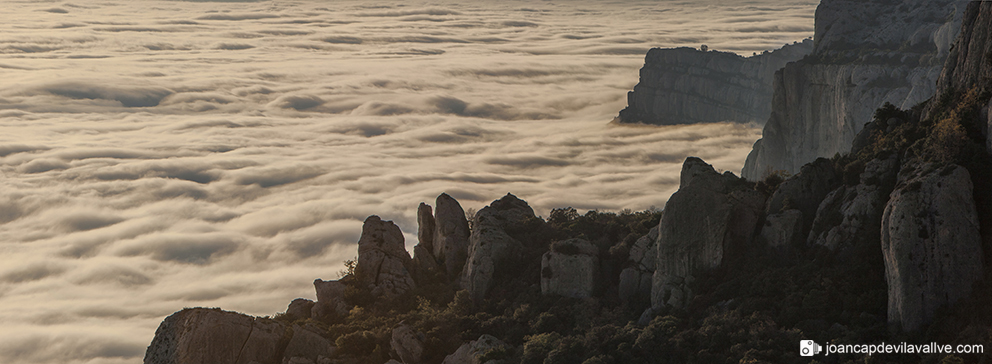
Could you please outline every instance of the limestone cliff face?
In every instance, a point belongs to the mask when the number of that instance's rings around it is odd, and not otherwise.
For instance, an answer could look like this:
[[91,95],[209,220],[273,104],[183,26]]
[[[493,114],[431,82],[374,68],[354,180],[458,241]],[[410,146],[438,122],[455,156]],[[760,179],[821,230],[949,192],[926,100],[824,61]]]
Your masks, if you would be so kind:
[[743,176],[750,179],[760,179],[772,171],[781,170],[794,173],[803,165],[819,157],[828,157],[849,151],[856,135],[871,118],[875,109],[888,102],[905,110],[933,96],[944,60],[958,31],[965,2],[956,0],[930,1],[926,0],[877,1],[825,0],[817,8],[815,19],[814,49],[810,56],[790,64],[775,74],[771,115],[764,127],[762,139],[755,143],[742,171]]
[[733,53],[713,51],[707,52],[691,48],[651,49],[645,57],[645,64],[641,70],[639,82],[628,95],[628,106],[620,112],[618,119],[620,123],[673,124],[683,124],[730,121],[744,123],[750,122],[765,123],[770,112],[773,74],[787,63],[800,59],[812,50],[813,42],[805,39],[803,42],[785,46],[777,50],[750,57],[743,57]]

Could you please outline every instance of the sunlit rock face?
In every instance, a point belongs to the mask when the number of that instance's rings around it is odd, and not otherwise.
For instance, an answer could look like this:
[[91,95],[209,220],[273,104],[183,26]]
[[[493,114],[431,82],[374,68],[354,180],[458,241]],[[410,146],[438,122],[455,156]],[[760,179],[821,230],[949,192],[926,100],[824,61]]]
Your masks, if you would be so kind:
[[771,111],[772,83],[775,71],[792,62],[800,59],[812,50],[813,42],[807,39],[772,51],[748,57],[729,52],[698,50],[686,47],[670,49],[654,48],[647,53],[644,66],[640,70],[639,82],[627,96],[628,105],[618,116],[618,122],[668,125],[712,122],[765,123]]
[[778,169],[794,174],[803,165],[819,157],[829,157],[849,150],[856,135],[871,118],[874,110],[889,102],[903,109],[907,109],[934,96],[936,82],[953,40],[959,30],[964,1],[954,0],[935,1],[905,0],[896,3],[879,1],[825,0],[818,5],[815,21],[814,49],[810,56],[789,65],[775,74],[771,115],[763,130],[762,139],[755,143],[742,171],[744,177],[755,181]]

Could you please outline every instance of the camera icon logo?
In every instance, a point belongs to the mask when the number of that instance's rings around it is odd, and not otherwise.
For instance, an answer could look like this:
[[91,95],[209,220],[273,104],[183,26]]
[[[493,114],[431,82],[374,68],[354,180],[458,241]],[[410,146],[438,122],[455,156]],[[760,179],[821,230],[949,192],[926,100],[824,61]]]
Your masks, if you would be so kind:
[[800,356],[812,356],[818,354],[822,352],[823,348],[822,346],[816,343],[811,340],[801,340],[800,343]]

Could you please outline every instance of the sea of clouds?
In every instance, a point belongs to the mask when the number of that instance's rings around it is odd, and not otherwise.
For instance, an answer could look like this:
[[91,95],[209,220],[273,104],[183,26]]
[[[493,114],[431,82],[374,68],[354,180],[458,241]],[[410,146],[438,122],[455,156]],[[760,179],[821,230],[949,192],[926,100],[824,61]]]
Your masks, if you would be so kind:
[[337,279],[343,260],[354,257],[362,222],[371,213],[396,222],[406,234],[408,248],[415,244],[417,205],[447,191],[467,209],[478,209],[510,191],[530,203],[541,216],[556,207],[608,210],[661,208],[676,187],[682,160],[692,154],[735,174],[760,132],[755,126],[725,124],[658,127],[611,125],[636,80],[646,50],[658,46],[700,46],[748,55],[811,36],[815,1],[786,0],[724,1],[316,1],[11,1],[5,2],[0,32],[0,359],[1,363],[138,363],[162,318],[184,307],[208,306],[266,316],[282,311],[294,297],[314,298],[313,279]]

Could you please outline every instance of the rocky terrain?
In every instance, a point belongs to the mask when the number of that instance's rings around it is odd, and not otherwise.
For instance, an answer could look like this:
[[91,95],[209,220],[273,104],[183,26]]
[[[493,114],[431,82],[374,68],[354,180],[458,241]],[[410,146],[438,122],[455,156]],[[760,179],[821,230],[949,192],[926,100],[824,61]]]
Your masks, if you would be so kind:
[[686,47],[666,49],[654,48],[647,53],[644,66],[640,70],[639,83],[628,94],[628,106],[620,112],[617,120],[622,123],[638,123],[663,125],[729,121],[743,123],[765,123],[771,111],[772,83],[775,72],[789,62],[796,61],[809,54],[813,47],[813,42],[808,39],[801,42],[786,45],[779,49],[745,58],[734,53],[695,49]]
[[[411,258],[404,248],[403,233],[393,223],[376,216],[367,217],[358,244],[359,259],[340,280],[315,280],[316,302],[298,298],[274,318],[258,318],[216,309],[196,308],[179,311],[163,321],[146,353],[145,363],[489,363],[802,363],[795,342],[867,343],[894,342],[964,344],[987,343],[992,334],[992,202],[992,152],[989,148],[989,110],[992,97],[992,2],[972,2],[962,14],[962,31],[949,50],[934,99],[906,110],[889,104],[873,112],[848,152],[803,164],[793,176],[776,172],[756,181],[716,171],[702,159],[689,157],[683,164],[679,188],[662,211],[578,214],[573,208],[553,209],[545,220],[525,202],[510,193],[468,217],[454,198],[440,194],[433,208],[425,203],[419,209],[418,243]],[[824,361],[840,363],[887,362],[940,363],[989,362],[992,354],[833,354]]]
[[855,137],[870,120],[872,112],[888,102],[905,110],[935,95],[935,86],[953,39],[960,28],[961,14],[967,1],[953,0],[926,1],[922,0],[875,1],[823,0],[818,7],[815,16],[814,46],[811,55],[786,66],[775,74],[770,118],[765,124],[762,137],[754,146],[742,171],[744,177],[757,180],[778,169],[794,174],[803,165],[819,157],[829,157],[849,150]]

